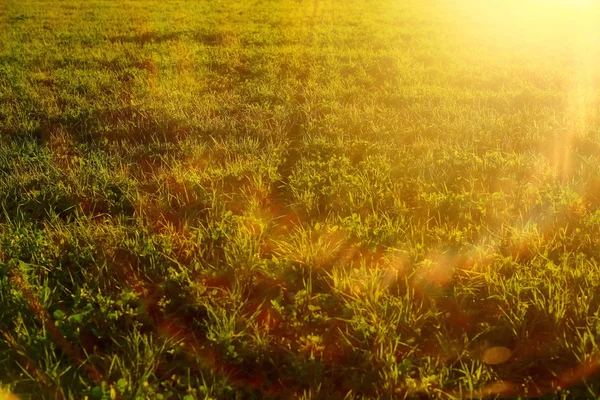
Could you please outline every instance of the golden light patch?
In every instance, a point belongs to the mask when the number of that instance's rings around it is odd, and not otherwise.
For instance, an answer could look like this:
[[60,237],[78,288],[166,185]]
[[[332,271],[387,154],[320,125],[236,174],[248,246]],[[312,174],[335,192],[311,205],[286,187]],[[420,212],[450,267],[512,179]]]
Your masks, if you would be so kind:
[[442,255],[432,255],[434,256],[421,266],[413,279],[413,284],[416,288],[423,289],[427,287],[432,288],[441,288],[446,286],[451,282],[455,272],[455,262],[454,258]]
[[388,288],[406,274],[406,270],[407,260],[403,254],[399,253],[394,253],[388,258],[387,263],[388,267],[382,279],[381,284],[382,288]]
[[553,3],[558,5],[569,6],[573,6],[577,7],[582,6],[589,6],[593,5],[595,1],[593,0],[551,0],[550,3]]
[[514,383],[506,381],[499,381],[488,385],[483,388],[479,394],[486,397],[490,396],[499,395],[504,396],[519,392],[518,391]]
[[20,399],[9,391],[6,391],[2,389],[0,389],[0,400],[18,400]]
[[512,351],[506,347],[500,346],[494,346],[496,347],[491,347],[483,351],[481,358],[481,361],[485,363],[485,364],[494,365],[500,364],[506,362],[512,355]]
[[494,46],[498,44],[510,45],[513,49],[519,49],[540,54],[545,50],[555,51],[557,47],[564,46],[570,47],[588,43],[594,40],[588,33],[597,31],[598,27],[595,22],[599,8],[597,2],[589,0],[491,0],[483,2],[463,1],[462,3],[469,19],[471,34],[478,34],[478,38],[488,40]]

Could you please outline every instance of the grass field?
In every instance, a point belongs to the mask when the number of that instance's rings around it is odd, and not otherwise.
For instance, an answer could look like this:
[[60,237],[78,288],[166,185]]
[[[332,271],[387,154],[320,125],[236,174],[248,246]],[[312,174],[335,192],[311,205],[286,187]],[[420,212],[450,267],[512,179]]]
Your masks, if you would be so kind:
[[0,398],[39,399],[344,399],[377,398],[444,399],[510,397],[593,398],[599,393],[600,283],[600,29],[598,7],[586,1],[316,0],[115,0],[65,1],[2,0],[0,11]]

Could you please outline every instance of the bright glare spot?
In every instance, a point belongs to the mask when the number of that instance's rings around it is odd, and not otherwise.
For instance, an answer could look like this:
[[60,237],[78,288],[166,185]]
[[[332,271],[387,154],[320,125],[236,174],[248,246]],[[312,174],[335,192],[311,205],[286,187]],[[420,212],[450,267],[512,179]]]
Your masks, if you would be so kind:
[[595,1],[596,0],[549,0],[549,2],[557,4],[562,4],[568,6],[586,6],[593,5]]
[[494,365],[503,363],[507,361],[512,355],[512,351],[506,347],[500,346],[495,346],[497,347],[492,347],[485,350],[482,354],[482,361],[486,364]]
[[0,400],[19,400],[19,398],[14,395],[9,391],[5,391],[4,389],[0,388]]
[[505,1],[493,0],[480,2],[468,0],[463,2],[465,12],[462,16],[475,32],[489,38],[492,43],[510,43],[516,46],[531,45],[539,49],[561,43],[579,41],[589,38],[598,33],[600,27],[597,22],[600,17],[600,0],[511,0]]
[[526,0],[522,2],[539,8],[546,7],[569,8],[586,7],[592,6],[598,3],[598,0],[528,0],[530,1]]

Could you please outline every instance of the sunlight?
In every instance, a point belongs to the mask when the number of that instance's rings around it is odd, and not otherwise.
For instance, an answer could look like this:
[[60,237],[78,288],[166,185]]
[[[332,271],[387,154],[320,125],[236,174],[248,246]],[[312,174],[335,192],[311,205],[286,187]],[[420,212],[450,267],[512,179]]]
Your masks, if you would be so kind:
[[[514,4],[519,4],[528,5],[532,7],[539,8],[549,8],[547,7],[566,8],[591,7],[598,3],[597,0],[528,0],[520,2],[514,2]],[[511,4],[511,1],[506,3]]]
[[573,6],[577,7],[584,6],[590,6],[594,4],[596,0],[549,0],[547,2],[565,6]]
[[0,389],[0,400],[18,400],[20,399],[9,391],[6,391],[2,389]]
[[589,31],[590,26],[597,30],[599,2],[594,0],[530,0],[526,1],[515,1],[465,2],[468,14],[472,24],[477,29],[492,35],[494,39],[511,39],[518,43],[526,43],[533,39],[539,41],[541,45],[563,42],[578,36],[584,31]]

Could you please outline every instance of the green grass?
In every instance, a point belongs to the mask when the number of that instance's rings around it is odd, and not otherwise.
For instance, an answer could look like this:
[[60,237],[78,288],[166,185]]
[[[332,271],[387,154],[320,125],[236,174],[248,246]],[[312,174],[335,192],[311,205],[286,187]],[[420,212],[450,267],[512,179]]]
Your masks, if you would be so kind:
[[8,0],[0,5],[0,387],[23,399],[243,399],[476,398],[503,397],[594,398],[600,392],[598,340],[600,332],[600,82],[595,9],[549,5],[528,8],[510,2],[375,0],[180,1],[132,0],[50,1]]

